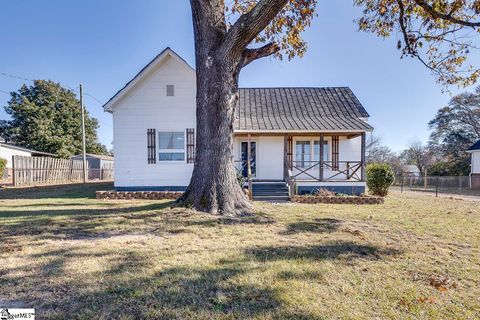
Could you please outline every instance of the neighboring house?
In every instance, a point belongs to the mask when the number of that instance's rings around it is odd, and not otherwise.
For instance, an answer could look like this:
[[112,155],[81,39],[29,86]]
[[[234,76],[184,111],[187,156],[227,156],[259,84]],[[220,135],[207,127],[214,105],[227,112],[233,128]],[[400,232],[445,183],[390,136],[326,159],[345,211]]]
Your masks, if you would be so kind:
[[421,177],[421,173],[419,169],[416,165],[403,165],[402,168],[402,172],[403,176],[408,177]]
[[56,156],[49,153],[37,151],[17,146],[12,144],[6,143],[4,139],[0,137],[0,158],[3,158],[7,160],[6,171],[2,173],[0,171],[0,179],[7,179],[11,177],[13,164],[12,160],[13,156]]
[[[86,154],[86,158],[88,167],[88,180],[113,180],[114,162],[114,157],[108,155]],[[72,160],[83,160],[83,155],[76,155],[71,157]]]
[[[246,176],[249,153],[254,185],[270,184],[284,190],[286,181],[294,180],[299,193],[311,192],[319,188],[325,188],[344,193],[361,193],[365,191],[365,133],[374,130],[367,122],[369,115],[350,89],[346,87],[333,88],[240,88],[234,127],[234,159],[238,172]],[[104,105],[105,111],[112,113],[115,150],[115,189],[120,190],[185,190],[190,180],[194,163],[196,112],[196,71],[168,47],[158,55]]]
[[471,166],[470,181],[470,185],[472,189],[480,189],[480,140],[479,140],[466,151],[470,153],[471,153]]
[[54,157],[55,155],[50,153],[42,152],[38,151],[17,146],[12,144],[6,143],[4,139],[0,138],[0,158],[3,158],[7,160],[7,168],[12,168],[12,157],[17,155],[22,156],[50,156]]

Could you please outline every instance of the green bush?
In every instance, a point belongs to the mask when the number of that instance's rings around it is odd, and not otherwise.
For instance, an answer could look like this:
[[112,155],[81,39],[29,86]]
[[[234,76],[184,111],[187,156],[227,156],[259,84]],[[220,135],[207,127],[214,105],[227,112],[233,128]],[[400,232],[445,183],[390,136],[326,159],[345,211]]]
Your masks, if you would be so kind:
[[383,163],[374,163],[368,165],[366,169],[367,179],[367,184],[369,191],[375,195],[382,196],[386,196],[388,192],[388,188],[391,186],[395,179],[395,175],[389,164]]
[[0,158],[0,179],[2,178],[4,170],[5,170],[7,164],[7,160],[3,158]]

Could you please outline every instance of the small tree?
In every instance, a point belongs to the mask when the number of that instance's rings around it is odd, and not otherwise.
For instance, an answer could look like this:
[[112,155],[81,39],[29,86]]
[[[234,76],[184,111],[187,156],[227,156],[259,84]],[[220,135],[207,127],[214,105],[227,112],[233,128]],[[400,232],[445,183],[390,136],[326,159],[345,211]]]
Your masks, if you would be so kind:
[[385,163],[374,163],[368,165],[366,170],[367,176],[367,185],[371,193],[375,195],[382,196],[386,196],[388,192],[388,188],[391,186],[394,181],[395,176],[393,171],[389,165]]
[[0,158],[0,180],[3,176],[3,174],[7,164],[7,160],[3,158]]

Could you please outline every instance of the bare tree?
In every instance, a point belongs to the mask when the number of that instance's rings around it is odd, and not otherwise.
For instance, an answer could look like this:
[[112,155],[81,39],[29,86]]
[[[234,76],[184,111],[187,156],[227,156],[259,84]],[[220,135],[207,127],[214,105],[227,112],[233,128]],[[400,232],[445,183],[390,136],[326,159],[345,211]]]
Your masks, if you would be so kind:
[[420,171],[422,177],[425,173],[425,169],[434,163],[435,159],[430,149],[420,141],[414,141],[409,144],[408,148],[401,152],[400,158],[404,164],[409,165],[416,165]]

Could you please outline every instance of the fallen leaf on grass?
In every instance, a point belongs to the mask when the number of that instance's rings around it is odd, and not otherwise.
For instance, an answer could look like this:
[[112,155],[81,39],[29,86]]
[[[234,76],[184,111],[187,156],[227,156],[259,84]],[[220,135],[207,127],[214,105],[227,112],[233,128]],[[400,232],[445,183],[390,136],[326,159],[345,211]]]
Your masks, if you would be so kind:
[[428,277],[429,284],[434,287],[441,292],[445,292],[449,290],[450,289],[457,288],[457,283],[452,280],[448,275],[442,275],[444,276],[438,275],[433,274]]
[[435,303],[435,299],[432,297],[420,297],[416,299],[418,300],[417,301],[421,303],[428,303],[433,304]]
[[349,228],[346,228],[342,230],[345,232],[351,234],[360,238],[363,240],[365,239],[365,237],[364,235],[360,230],[356,229],[353,230]]

